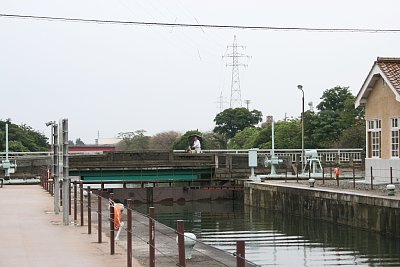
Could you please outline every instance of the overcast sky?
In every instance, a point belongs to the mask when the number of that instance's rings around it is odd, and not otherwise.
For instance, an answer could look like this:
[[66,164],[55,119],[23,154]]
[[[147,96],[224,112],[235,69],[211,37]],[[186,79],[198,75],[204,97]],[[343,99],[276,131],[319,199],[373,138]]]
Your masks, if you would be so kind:
[[[70,139],[80,138],[86,143],[93,143],[99,130],[101,138],[114,137],[120,132],[144,129],[150,135],[169,130],[184,132],[190,130],[211,131],[214,126],[213,118],[220,111],[218,97],[222,94],[228,108],[231,88],[231,67],[226,67],[227,59],[222,59],[235,34],[239,44],[246,46],[242,52],[252,57],[244,61],[249,67],[240,69],[241,98],[251,100],[250,109],[262,110],[263,116],[273,115],[277,121],[287,117],[298,117],[301,112],[301,93],[297,88],[298,83],[303,85],[306,104],[311,101],[317,106],[324,90],[338,85],[349,86],[353,94],[357,93],[377,56],[400,57],[400,33],[332,33],[244,30],[227,30],[203,28],[155,27],[62,22],[5,18],[0,16],[0,65],[1,119],[10,118],[16,124],[27,124],[49,136],[50,129],[46,128],[45,121],[69,118]],[[94,19],[175,23],[294,27],[399,29],[400,0],[332,1],[293,1],[171,0],[34,0],[1,0],[0,13]]]

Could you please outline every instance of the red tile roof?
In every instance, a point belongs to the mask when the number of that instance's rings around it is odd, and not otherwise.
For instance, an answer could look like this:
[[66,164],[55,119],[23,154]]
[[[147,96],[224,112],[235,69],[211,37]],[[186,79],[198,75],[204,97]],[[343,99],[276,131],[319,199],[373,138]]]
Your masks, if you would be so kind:
[[400,92],[400,58],[392,58],[378,57],[376,62],[382,71],[386,76],[395,89]]

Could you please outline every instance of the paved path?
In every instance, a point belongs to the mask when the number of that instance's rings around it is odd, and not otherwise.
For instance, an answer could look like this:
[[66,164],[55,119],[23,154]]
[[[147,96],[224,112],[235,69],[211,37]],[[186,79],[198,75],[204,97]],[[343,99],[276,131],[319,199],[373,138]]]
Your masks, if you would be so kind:
[[[105,266],[109,267],[126,266],[126,252],[121,248],[116,246],[116,255],[109,255],[109,245],[107,241],[101,244],[96,243],[97,238],[97,234],[87,235],[87,227],[82,227],[71,225],[66,227],[62,223],[62,213],[57,215],[52,213],[53,207],[53,198],[44,190],[38,185],[5,185],[0,191],[0,212],[1,216],[0,225],[0,266],[36,267],[56,266],[59,267],[69,266],[78,267],[83,266],[87,267],[94,266],[98,267]],[[134,260],[133,266],[142,266]]]

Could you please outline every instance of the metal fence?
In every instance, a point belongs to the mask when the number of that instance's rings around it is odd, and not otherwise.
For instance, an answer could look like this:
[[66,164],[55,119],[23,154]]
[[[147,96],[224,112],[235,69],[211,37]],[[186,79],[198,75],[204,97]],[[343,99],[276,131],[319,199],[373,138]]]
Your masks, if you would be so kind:
[[[363,162],[363,149],[305,149],[308,150],[317,150],[320,160],[325,160],[328,162],[334,162],[336,161],[340,163],[349,162],[351,159],[356,162]],[[301,149],[275,149],[274,154],[279,157],[283,157],[290,158],[294,164],[297,160],[301,161],[302,151]],[[202,153],[232,154],[247,154],[249,150],[247,149],[227,149],[225,150],[202,150]],[[258,157],[267,156],[272,154],[272,149],[260,149],[257,151]],[[184,150],[174,150],[174,152],[179,153],[184,153]]]
[[[240,267],[257,265],[247,260],[245,256],[245,242],[240,240],[236,242],[237,247],[235,253],[230,253],[213,247],[204,243],[200,240],[196,240],[184,231],[184,220],[177,220],[175,229],[167,226],[159,222],[155,219],[156,212],[154,207],[150,207],[147,214],[142,214],[133,210],[133,201],[128,198],[124,204],[126,212],[123,212],[123,223],[119,223],[119,229],[115,220],[115,208],[116,203],[111,192],[108,198],[103,196],[104,191],[100,190],[94,190],[89,187],[84,188],[82,182],[75,182],[70,184],[69,189],[69,215],[73,216],[73,220],[75,224],[82,227],[86,226],[88,235],[93,233],[93,225],[97,230],[97,242],[102,243],[105,236],[109,241],[111,255],[115,254],[115,246],[117,245],[122,247],[126,250],[127,262],[128,267],[132,266],[134,258],[142,262],[147,262],[148,266],[179,266],[184,267],[188,264],[191,266],[236,266]],[[53,195],[54,185],[53,181],[47,177],[47,173],[43,172],[41,182],[43,188]],[[184,244],[192,240],[197,242],[193,249],[191,259],[187,260],[185,256],[185,248]]]
[[[321,160],[325,157],[327,161],[334,161],[338,158],[340,162],[347,162],[351,159],[357,162],[362,161],[363,149],[305,149],[308,150],[317,150]],[[302,151],[301,149],[275,149],[274,151],[275,155],[279,156],[290,157],[294,163],[297,158],[301,157]],[[50,151],[44,151],[40,152],[9,152],[9,158],[29,157],[38,156],[52,156],[54,152]],[[231,154],[247,154],[249,149],[221,149],[219,150],[202,150],[202,153]],[[259,156],[271,155],[272,151],[271,149],[261,149],[257,151]],[[70,152],[70,154],[99,154],[98,150],[93,152],[81,152]],[[185,150],[174,150],[175,153],[185,153]],[[0,152],[0,156],[1,158],[5,157],[6,152]]]

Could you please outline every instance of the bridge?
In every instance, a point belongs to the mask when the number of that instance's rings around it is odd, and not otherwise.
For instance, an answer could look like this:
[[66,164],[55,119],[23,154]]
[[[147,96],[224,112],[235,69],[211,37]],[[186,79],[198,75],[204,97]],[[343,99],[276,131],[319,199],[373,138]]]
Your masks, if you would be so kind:
[[[75,176],[87,181],[114,181],[118,180],[135,181],[183,180],[220,179],[244,179],[249,176],[248,157],[248,150],[206,150],[198,154],[187,153],[178,150],[172,151],[154,151],[108,152],[89,154],[70,153],[69,162],[70,176]],[[42,166],[51,169],[52,152],[10,152],[9,156],[10,160],[17,160],[18,168],[15,177],[24,178],[38,175]],[[321,149],[317,151],[322,162],[328,165],[334,163],[347,164],[351,161],[361,166],[363,160],[361,149]],[[275,155],[287,159],[287,164],[298,164],[301,160],[301,150],[275,149]],[[264,174],[269,173],[269,169],[264,166],[264,158],[272,152],[266,149],[258,151],[258,168],[254,171],[258,174]],[[5,155],[1,152],[0,157]]]

